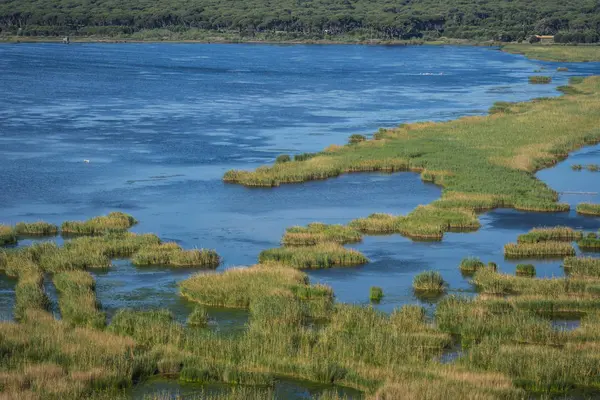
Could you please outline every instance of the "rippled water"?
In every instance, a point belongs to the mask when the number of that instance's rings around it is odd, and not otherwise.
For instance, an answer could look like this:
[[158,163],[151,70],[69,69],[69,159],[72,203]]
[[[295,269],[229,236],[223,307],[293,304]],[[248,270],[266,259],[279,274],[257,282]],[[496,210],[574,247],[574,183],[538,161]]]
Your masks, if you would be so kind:
[[[484,114],[494,101],[515,101],[559,94],[554,90],[571,76],[598,73],[600,64],[559,64],[569,68],[569,73],[556,73],[557,63],[532,61],[491,48],[439,46],[434,47],[222,45],[176,44],[80,44],[74,45],[24,44],[0,46],[0,219],[3,223],[43,219],[56,224],[68,219],[82,219],[119,209],[130,213],[140,220],[136,232],[154,232],[185,247],[214,247],[225,259],[220,269],[255,263],[260,250],[277,245],[286,227],[317,221],[339,224],[374,212],[407,213],[419,204],[427,204],[440,196],[440,188],[422,183],[416,174],[353,174],[334,179],[271,189],[252,189],[221,183],[222,174],[229,168],[250,169],[273,160],[279,154],[321,150],[331,143],[343,144],[351,133],[371,134],[380,127],[413,121],[451,119],[459,116]],[[387,311],[398,305],[416,301],[411,290],[412,276],[425,269],[438,268],[456,292],[473,290],[456,268],[461,258],[472,255],[498,263],[503,271],[512,272],[515,264],[502,261],[502,245],[533,226],[561,224],[596,230],[600,220],[568,214],[529,214],[500,209],[482,216],[483,229],[474,233],[448,233],[442,243],[417,243],[398,235],[369,237],[356,246],[373,261],[366,266],[309,272],[313,280],[330,284],[341,302],[367,303],[369,286],[382,286],[386,296],[378,307]],[[136,267],[119,260],[109,272],[97,275],[97,294],[109,313],[120,307],[168,307],[184,320],[191,306],[177,295],[177,283],[193,271]],[[589,191],[600,175],[569,170],[570,160],[538,175],[559,191]],[[0,276],[0,314],[11,315],[14,281]],[[222,330],[238,326],[247,316],[244,312],[210,311]],[[554,77],[552,85],[529,85],[526,78],[537,68]],[[597,147],[579,151],[573,160],[581,164],[600,161]],[[562,275],[558,262],[537,263],[539,276]],[[598,201],[598,197],[564,196],[565,202]]]

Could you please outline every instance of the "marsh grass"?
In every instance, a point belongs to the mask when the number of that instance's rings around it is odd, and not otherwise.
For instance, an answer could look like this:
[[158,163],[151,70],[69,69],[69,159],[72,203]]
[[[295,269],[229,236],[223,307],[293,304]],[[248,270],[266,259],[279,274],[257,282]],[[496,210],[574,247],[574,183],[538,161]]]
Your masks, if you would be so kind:
[[529,83],[534,84],[548,84],[552,82],[552,78],[548,76],[530,76],[529,79]]
[[542,241],[544,242],[524,243],[509,243],[504,246],[504,254],[506,258],[518,259],[535,258],[546,258],[572,256],[575,256],[575,249],[571,243],[554,241]]
[[53,281],[59,294],[59,303],[62,319],[70,324],[74,326],[81,326],[93,328],[103,328],[105,324],[105,314],[100,309],[95,293],[95,280],[89,272],[83,271],[68,271],[58,273],[54,276]]
[[150,350],[153,346],[170,344],[175,345],[180,344],[183,338],[184,329],[182,325],[176,322],[171,312],[163,309],[145,310],[119,309],[113,317],[106,331],[116,334],[133,338],[137,345]]
[[383,299],[384,295],[382,288],[376,286],[372,286],[370,289],[369,296],[370,301],[377,303],[378,303]]
[[600,250],[600,238],[594,237],[586,237],[577,241],[577,244],[580,249],[584,251],[596,251]]
[[572,164],[571,167],[572,170],[577,171],[581,171],[583,168],[584,167],[580,164]]
[[208,313],[204,307],[200,306],[196,306],[192,312],[189,316],[187,320],[187,325],[189,326],[202,328],[208,326],[209,321],[209,317]]
[[112,212],[105,216],[95,217],[85,221],[70,221],[64,222],[61,226],[61,233],[68,235],[96,235],[116,231],[125,231],[137,223],[137,221],[131,215],[120,212]]
[[0,224],[0,246],[15,244],[17,243],[17,238],[15,232],[13,228],[9,226]]
[[352,249],[347,249],[336,243],[323,243],[311,246],[274,248],[262,251],[259,255],[259,263],[267,263],[272,262],[300,269],[314,269],[331,268],[337,266],[351,266],[364,264],[370,262],[363,254],[356,250]]
[[29,223],[20,222],[15,225],[15,231],[17,235],[22,236],[53,236],[58,234],[58,226],[42,221],[37,222]]
[[600,216],[600,204],[586,203],[581,203],[577,205],[576,210],[577,213],[585,215]]
[[600,171],[600,165],[596,164],[588,164],[587,166],[586,164],[586,169],[591,172],[596,172]]
[[50,309],[51,302],[44,290],[43,281],[44,283],[44,277],[43,273],[37,265],[31,263],[29,267],[21,269],[18,274],[18,281],[15,290],[15,303],[14,316],[16,321],[23,321],[30,310],[35,310],[46,311]]
[[65,242],[64,247],[67,251],[71,251],[95,254],[101,254],[110,259],[131,257],[135,253],[139,251],[143,248],[155,246],[161,243],[160,239],[156,235],[150,234],[139,234],[127,232],[111,232],[98,236],[87,236],[74,238]]
[[557,70],[557,72],[567,72],[570,70],[566,67],[558,67]]
[[536,270],[534,265],[530,264],[519,264],[516,266],[516,270],[515,274],[518,276],[529,277],[534,277],[536,274]]
[[282,245],[310,246],[327,242],[334,242],[339,244],[343,244],[360,242],[363,239],[361,233],[349,227],[342,225],[329,225],[316,222],[310,224],[306,227],[295,226],[287,229],[282,239]]
[[440,273],[436,271],[427,271],[418,274],[414,277],[413,282],[413,286],[414,290],[418,292],[429,293],[442,293],[446,291],[447,285],[443,279]]
[[475,257],[469,257],[462,260],[459,266],[460,271],[464,274],[473,274],[479,269],[485,267],[485,265],[479,258]]
[[184,250],[177,244],[170,242],[143,247],[132,256],[132,263],[137,266],[154,266],[193,267],[209,268],[213,269],[219,266],[220,260],[219,255],[213,250],[202,249]]
[[563,267],[565,271],[569,276],[576,277],[585,277],[600,278],[600,258],[584,257],[566,257],[563,262]]
[[546,227],[542,228],[535,228],[525,234],[519,235],[517,242],[520,243],[536,243],[548,241],[562,241],[571,242],[579,239],[583,237],[583,233],[568,227]]

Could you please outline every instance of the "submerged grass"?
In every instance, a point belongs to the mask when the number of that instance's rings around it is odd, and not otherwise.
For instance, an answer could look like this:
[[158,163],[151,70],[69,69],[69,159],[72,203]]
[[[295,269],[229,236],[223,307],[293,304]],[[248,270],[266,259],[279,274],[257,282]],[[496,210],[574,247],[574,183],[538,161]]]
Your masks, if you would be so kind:
[[331,268],[337,266],[351,266],[365,264],[369,261],[363,254],[356,250],[352,249],[347,249],[340,245],[335,243],[323,243],[313,246],[291,247],[274,248],[262,251],[259,255],[259,263],[266,263],[272,262],[300,269],[314,269]]
[[581,203],[577,205],[576,209],[577,213],[585,215],[600,216],[600,204],[586,203]]

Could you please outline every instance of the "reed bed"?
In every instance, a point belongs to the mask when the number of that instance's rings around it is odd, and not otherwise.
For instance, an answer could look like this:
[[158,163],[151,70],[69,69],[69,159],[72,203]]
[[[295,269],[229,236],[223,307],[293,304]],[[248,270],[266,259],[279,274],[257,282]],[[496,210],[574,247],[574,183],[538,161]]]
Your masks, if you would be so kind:
[[475,257],[469,257],[462,260],[459,266],[460,271],[464,274],[474,274],[478,269],[486,267],[485,266],[485,265],[479,258]]
[[443,279],[440,273],[436,271],[427,271],[418,274],[414,277],[413,282],[413,286],[414,290],[418,292],[429,293],[442,293],[446,291],[447,285]]
[[153,245],[141,248],[138,252],[133,255],[132,259],[132,263],[137,266],[160,266],[183,267],[198,267],[215,269],[220,263],[220,256],[213,250],[202,249],[184,250],[175,243],[164,243],[157,245]]
[[51,304],[50,300],[46,294],[43,287],[44,277],[43,273],[37,265],[31,263],[28,267],[20,270],[18,274],[18,281],[15,290],[15,303],[14,316],[16,321],[23,321],[30,310],[38,310],[45,311],[49,310]]
[[579,203],[576,208],[576,212],[579,214],[585,215],[600,216],[600,204],[586,203]]
[[125,231],[137,223],[137,221],[131,215],[120,212],[112,212],[105,216],[95,217],[85,221],[70,221],[64,222],[61,226],[61,233],[69,235],[97,235],[115,231]]
[[259,263],[267,263],[272,262],[300,269],[314,269],[331,268],[337,266],[351,266],[364,264],[370,262],[363,254],[356,250],[352,249],[347,249],[340,245],[335,243],[324,243],[313,246],[275,248],[262,251],[259,255]]
[[584,257],[566,257],[563,262],[563,267],[565,271],[569,276],[574,277],[583,277],[600,278],[600,258]]
[[54,276],[53,281],[59,294],[59,303],[62,319],[72,325],[94,328],[103,328],[105,324],[105,314],[100,309],[95,293],[95,280],[89,272],[81,271],[67,271],[58,273]]
[[580,249],[584,251],[596,251],[600,250],[600,238],[591,236],[593,237],[588,236],[577,241],[577,244]]
[[287,229],[282,240],[282,244],[288,246],[292,245],[297,246],[310,246],[327,242],[334,242],[339,244],[343,244],[360,242],[363,239],[361,233],[356,230],[344,225],[330,225],[316,222],[310,224],[306,227],[295,226]]
[[15,244],[17,243],[17,238],[15,232],[13,228],[9,226],[0,224],[0,246]]
[[546,227],[542,228],[535,228],[525,234],[519,235],[517,242],[520,243],[536,243],[548,241],[564,241],[571,242],[579,239],[583,237],[583,233],[568,227]]
[[208,326],[209,321],[209,317],[208,313],[205,308],[197,305],[189,316],[187,320],[187,325],[189,326],[201,328]]
[[42,221],[37,222],[29,223],[20,222],[15,225],[15,231],[17,235],[22,236],[53,236],[58,234],[58,226]]
[[90,236],[78,237],[65,242],[64,249],[87,253],[101,254],[111,259],[118,258],[128,258],[143,248],[155,246],[161,244],[160,240],[156,235],[150,234],[139,234],[127,232],[113,232],[98,236]]
[[571,243],[552,241],[543,241],[545,242],[529,243],[509,243],[504,246],[504,254],[506,258],[520,259],[529,258],[563,257],[568,256],[575,256],[575,249]]
[[548,76],[530,76],[529,79],[529,83],[534,84],[548,84],[552,82],[552,78]]
[[530,264],[519,264],[516,266],[516,270],[515,274],[518,276],[527,277],[534,277],[536,274],[536,270],[534,265]]

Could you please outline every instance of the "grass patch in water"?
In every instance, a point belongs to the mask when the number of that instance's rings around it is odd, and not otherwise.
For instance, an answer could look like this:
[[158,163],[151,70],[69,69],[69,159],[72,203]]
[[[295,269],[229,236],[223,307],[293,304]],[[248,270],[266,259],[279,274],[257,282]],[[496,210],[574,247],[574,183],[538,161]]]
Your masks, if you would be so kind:
[[485,265],[479,258],[475,257],[467,257],[469,258],[464,258],[461,262],[459,266],[460,271],[464,274],[471,274],[475,273],[478,269],[485,267]]
[[17,243],[17,238],[15,232],[13,228],[9,226],[0,224],[0,246],[15,244]]
[[564,241],[571,242],[579,239],[583,237],[583,233],[568,227],[545,227],[541,228],[535,228],[525,234],[519,235],[517,242],[520,243],[536,243],[548,241]]
[[131,215],[120,212],[112,212],[105,216],[95,217],[85,221],[70,221],[64,222],[61,226],[61,233],[69,235],[96,235],[114,231],[123,231],[128,229],[138,222]]
[[524,243],[509,243],[504,246],[504,254],[506,258],[518,259],[535,258],[546,258],[572,256],[575,256],[575,249],[571,243],[554,241],[542,241],[544,242]]
[[184,250],[176,243],[170,242],[144,247],[134,254],[132,258],[132,263],[137,266],[161,266],[186,267],[217,268],[220,262],[220,256],[213,250],[202,249]]
[[552,78],[548,76],[530,76],[529,79],[529,83],[532,84],[548,84],[552,82]]
[[18,276],[18,281],[15,288],[15,303],[14,316],[16,321],[23,321],[30,310],[48,311],[50,307],[51,302],[44,290],[43,281],[44,283],[44,277],[43,273],[39,267],[32,262],[29,267],[20,270]]
[[208,326],[209,320],[209,316],[205,308],[201,306],[196,306],[192,312],[189,316],[187,320],[187,325],[189,326],[202,328]]
[[516,270],[515,274],[518,276],[525,277],[535,277],[536,273],[536,270],[534,265],[530,264],[519,264],[516,266]]
[[600,216],[600,204],[588,203],[579,203],[576,208],[576,212],[579,214],[596,216]]
[[338,266],[351,266],[364,264],[370,262],[363,254],[356,250],[352,249],[348,249],[336,243],[323,243],[314,246],[288,247],[275,248],[262,251],[259,255],[259,263],[266,263],[272,262],[300,269],[315,269],[330,268]]
[[588,234],[588,236],[577,241],[577,244],[581,250],[586,251],[596,251],[600,250],[600,239],[596,236],[589,236]]
[[418,274],[414,277],[413,282],[413,288],[416,292],[427,293],[445,293],[447,286],[440,273],[436,271],[427,271]]
[[569,276],[576,277],[585,277],[600,278],[600,258],[584,257],[566,257],[563,262],[563,267],[565,271]]
[[378,303],[383,299],[384,295],[382,288],[375,286],[370,287],[369,296],[370,301],[377,303]]
[[22,236],[52,236],[58,234],[58,226],[42,221],[37,222],[29,223],[20,222],[15,225],[15,231],[17,235]]
[[587,170],[591,172],[596,172],[600,171],[600,165],[596,164],[588,164],[586,167]]
[[334,242],[339,244],[343,244],[360,242],[363,239],[361,233],[349,227],[342,225],[330,225],[316,222],[310,223],[307,227],[295,226],[287,229],[282,239],[282,245],[310,246],[326,242]]
[[54,276],[53,281],[59,295],[59,303],[62,319],[72,325],[96,328],[103,328],[105,324],[105,314],[100,309],[95,293],[95,280],[89,272],[83,271],[68,271],[58,273]]

